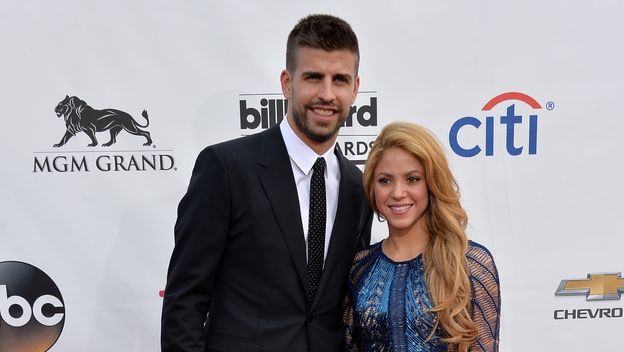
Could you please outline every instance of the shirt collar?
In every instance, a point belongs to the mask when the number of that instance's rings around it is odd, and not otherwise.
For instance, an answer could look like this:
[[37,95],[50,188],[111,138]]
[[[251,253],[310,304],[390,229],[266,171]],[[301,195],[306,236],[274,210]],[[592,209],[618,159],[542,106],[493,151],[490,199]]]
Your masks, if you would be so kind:
[[333,169],[337,167],[338,161],[334,151],[335,148],[329,148],[327,152],[320,156],[299,138],[292,129],[287,120],[286,116],[280,124],[280,130],[283,137],[286,148],[290,158],[304,174],[308,175],[312,168],[318,157],[322,157],[325,159],[328,169]]

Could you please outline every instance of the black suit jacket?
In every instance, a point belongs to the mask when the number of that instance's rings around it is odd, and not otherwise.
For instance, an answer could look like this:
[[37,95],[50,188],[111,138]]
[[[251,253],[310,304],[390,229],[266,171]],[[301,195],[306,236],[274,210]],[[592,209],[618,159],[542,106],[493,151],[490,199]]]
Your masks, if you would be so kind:
[[170,262],[163,306],[161,338],[163,351],[274,351],[329,352],[342,350],[341,305],[353,256],[356,249],[369,243],[372,214],[363,191],[361,171],[337,151],[341,175],[339,187],[338,208],[323,272],[314,301],[309,301],[305,242],[296,187],[289,158],[279,128],[275,127],[261,133],[208,147],[198,156],[187,193],[180,202],[175,230],[175,246]]

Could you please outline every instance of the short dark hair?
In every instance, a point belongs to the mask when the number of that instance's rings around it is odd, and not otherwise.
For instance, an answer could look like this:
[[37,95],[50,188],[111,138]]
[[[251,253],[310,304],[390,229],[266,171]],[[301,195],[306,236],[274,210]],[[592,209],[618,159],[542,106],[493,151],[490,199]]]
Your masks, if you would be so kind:
[[359,49],[357,37],[347,22],[335,16],[323,14],[313,14],[305,17],[300,20],[290,33],[287,41],[286,60],[286,67],[289,72],[293,72],[295,65],[295,56],[297,47],[307,47],[329,51],[344,49],[348,50],[355,54],[356,58],[355,67],[357,75],[359,63]]

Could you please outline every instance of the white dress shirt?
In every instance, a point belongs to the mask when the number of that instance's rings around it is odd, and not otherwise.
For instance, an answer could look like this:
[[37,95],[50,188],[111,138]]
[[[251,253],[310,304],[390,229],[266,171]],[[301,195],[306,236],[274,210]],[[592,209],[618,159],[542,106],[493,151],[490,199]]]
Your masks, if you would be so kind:
[[280,124],[280,128],[290,160],[297,189],[304,235],[306,246],[306,258],[307,258],[309,214],[310,188],[312,173],[312,168],[318,157],[323,157],[326,162],[325,176],[326,198],[326,224],[324,254],[324,261],[327,256],[328,248],[333,227],[336,215],[339,189],[340,175],[340,171],[337,157],[334,153],[334,148],[330,148],[324,155],[319,155],[302,141],[293,131],[285,117]]

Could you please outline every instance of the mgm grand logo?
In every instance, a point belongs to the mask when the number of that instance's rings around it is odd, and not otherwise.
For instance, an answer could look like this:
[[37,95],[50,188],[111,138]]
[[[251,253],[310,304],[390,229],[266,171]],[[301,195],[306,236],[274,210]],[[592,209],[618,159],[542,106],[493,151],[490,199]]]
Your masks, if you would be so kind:
[[[116,109],[95,109],[76,96],[67,96],[57,104],[53,111],[59,119],[62,115],[65,126],[65,131],[59,142],[53,145],[54,149],[78,144],[70,139],[83,132],[91,141],[87,146],[88,150],[67,150],[63,152],[49,151],[34,152],[33,172],[38,173],[62,172],[117,171],[163,171],[176,170],[174,157],[165,150],[156,150],[150,134],[146,129],[149,125],[148,111],[144,110],[141,115],[145,120],[145,125],[140,124],[129,113]],[[110,140],[100,145],[104,147],[110,147],[118,141],[119,134],[124,131],[142,139],[142,149],[117,151],[109,149],[96,149],[99,144],[96,133],[109,131]],[[151,150],[144,147],[151,147]]]

